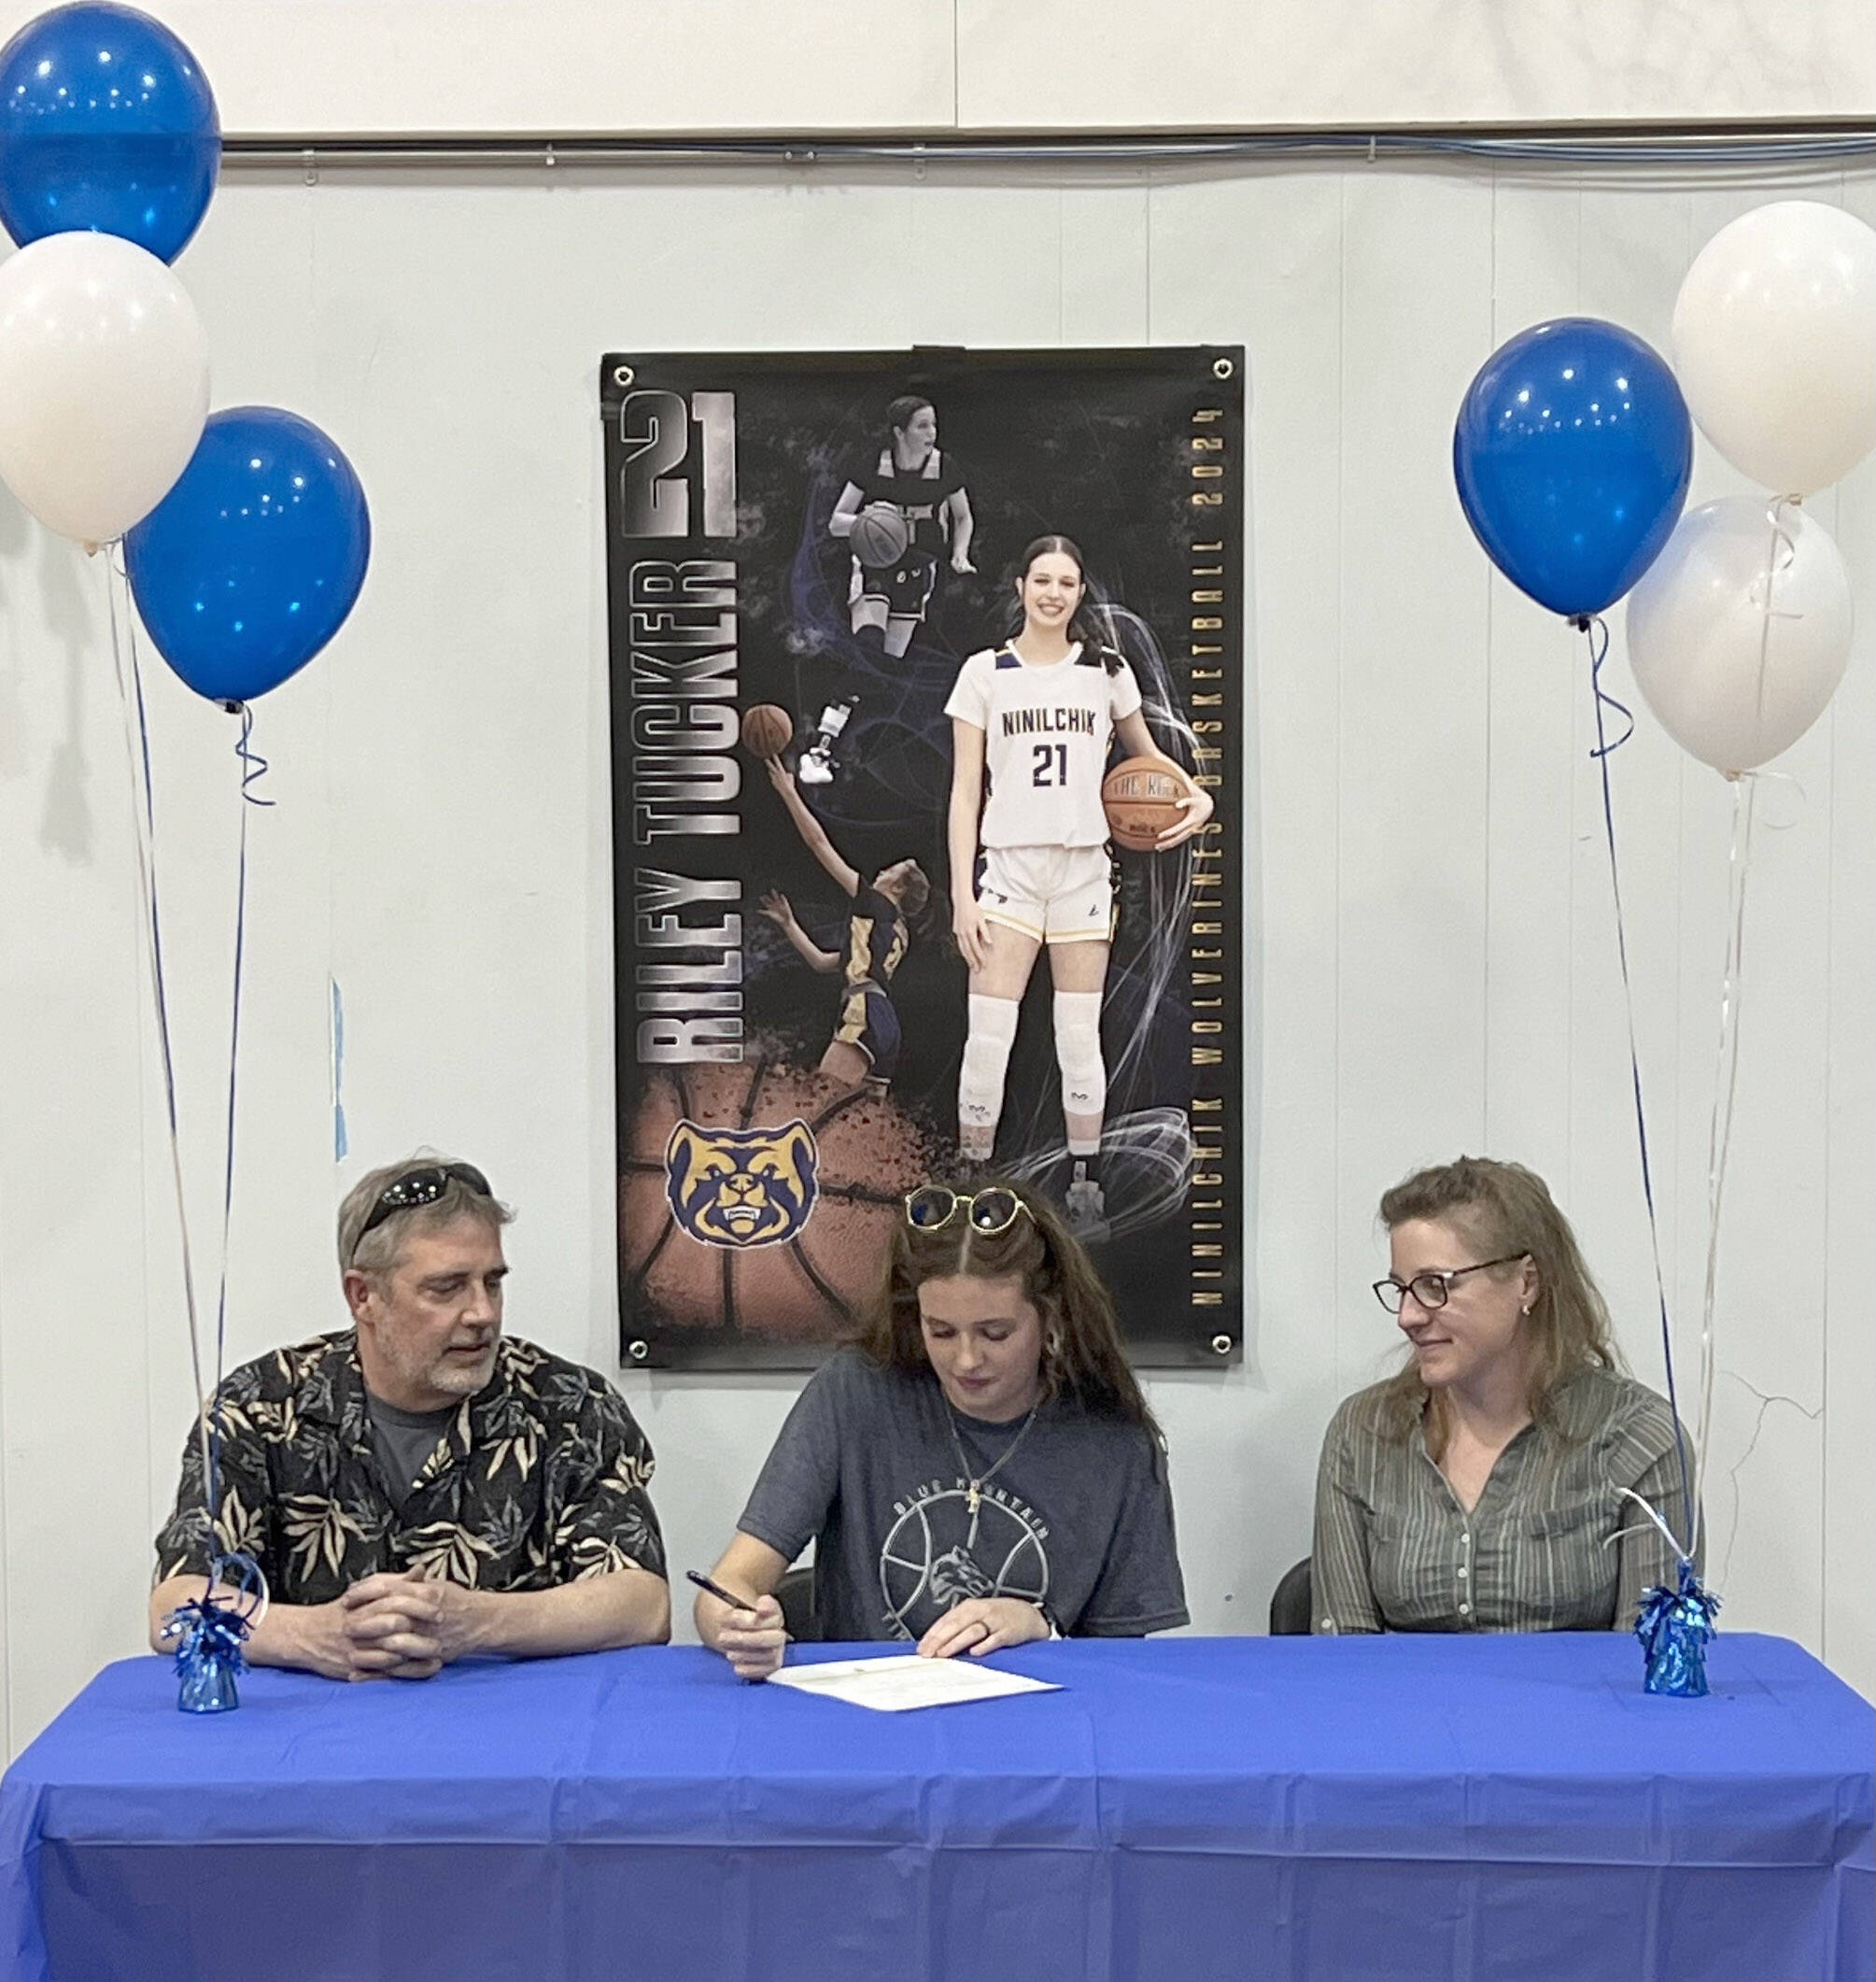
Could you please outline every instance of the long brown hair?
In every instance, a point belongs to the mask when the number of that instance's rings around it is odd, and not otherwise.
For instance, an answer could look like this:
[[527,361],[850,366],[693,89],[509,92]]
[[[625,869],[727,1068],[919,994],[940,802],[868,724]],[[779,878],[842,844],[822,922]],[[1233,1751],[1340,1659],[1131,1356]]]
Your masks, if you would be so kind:
[[[1382,1195],[1378,1217],[1389,1230],[1411,1221],[1436,1220],[1457,1230],[1482,1258],[1529,1255],[1536,1270],[1539,1289],[1525,1324],[1530,1351],[1527,1407],[1538,1425],[1554,1430],[1553,1393],[1564,1378],[1585,1367],[1616,1370],[1624,1366],[1604,1299],[1586,1266],[1570,1225],[1535,1172],[1517,1163],[1463,1156],[1451,1163],[1417,1171]],[[1433,1456],[1443,1451],[1448,1430],[1444,1397],[1422,1382],[1410,1354],[1409,1362],[1388,1381],[1382,1398],[1383,1424],[1390,1434],[1403,1438],[1423,1422]],[[1518,1261],[1489,1270],[1496,1279],[1510,1275]]]
[[975,1229],[961,1210],[938,1229],[916,1229],[904,1215],[895,1218],[882,1275],[853,1339],[875,1365],[913,1375],[929,1375],[917,1290],[928,1279],[960,1276],[992,1279],[1019,1275],[1023,1295],[1041,1315],[1045,1343],[1040,1372],[1045,1395],[1071,1399],[1092,1413],[1121,1418],[1146,1426],[1160,1446],[1164,1442],[1123,1352],[1111,1294],[1052,1204],[1025,1185],[994,1175],[950,1185],[960,1192],[1009,1189],[1028,1210],[1003,1231],[989,1235]]
[[[1023,551],[1016,568],[1019,588],[1039,557],[1052,554],[1065,556],[1075,562],[1084,588],[1067,629],[1070,639],[1081,643],[1086,657],[1099,659],[1108,674],[1118,673],[1121,658],[1114,649],[1088,573],[1085,558],[1077,544],[1062,534],[1049,533],[1033,540]],[[1009,637],[1013,639],[1026,622],[1020,602],[1011,619]]]

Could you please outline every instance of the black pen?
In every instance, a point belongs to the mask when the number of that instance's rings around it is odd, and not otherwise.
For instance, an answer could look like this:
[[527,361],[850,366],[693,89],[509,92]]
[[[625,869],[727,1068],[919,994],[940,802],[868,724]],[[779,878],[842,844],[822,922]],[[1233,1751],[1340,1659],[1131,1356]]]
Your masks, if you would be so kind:
[[684,1573],[687,1579],[709,1594],[739,1610],[754,1611],[756,1601],[737,1596],[695,1569],[686,1569]]

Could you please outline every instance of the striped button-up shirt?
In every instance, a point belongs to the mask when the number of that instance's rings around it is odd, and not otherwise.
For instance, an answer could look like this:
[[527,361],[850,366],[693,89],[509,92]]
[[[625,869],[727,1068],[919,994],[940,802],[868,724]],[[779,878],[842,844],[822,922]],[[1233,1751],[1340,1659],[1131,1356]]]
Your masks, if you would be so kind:
[[1418,1425],[1403,1439],[1386,1433],[1381,1409],[1385,1384],[1358,1393],[1340,1405],[1326,1434],[1319,1472],[1312,1557],[1312,1629],[1319,1634],[1402,1631],[1517,1631],[1629,1628],[1644,1588],[1675,1579],[1675,1552],[1622,1488],[1642,1494],[1684,1540],[1686,1527],[1673,1420],[1665,1399],[1626,1376],[1588,1366],[1562,1380],[1552,1394],[1552,1425],[1527,1425],[1502,1451],[1474,1508],[1465,1508],[1430,1453]]

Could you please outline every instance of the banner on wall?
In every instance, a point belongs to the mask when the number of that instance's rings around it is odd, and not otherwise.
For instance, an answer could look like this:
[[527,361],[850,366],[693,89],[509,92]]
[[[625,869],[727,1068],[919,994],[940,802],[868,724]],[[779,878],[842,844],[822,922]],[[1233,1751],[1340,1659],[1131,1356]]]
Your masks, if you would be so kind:
[[[614,353],[601,360],[610,630],[616,1012],[618,1258],[624,1363],[696,1368],[811,1367],[848,1329],[866,1298],[905,1191],[959,1168],[959,1076],[967,1026],[966,970],[952,934],[947,839],[954,732],[946,709],[968,656],[1002,647],[1019,627],[1018,564],[1031,540],[1056,532],[1082,550],[1102,654],[1086,679],[1136,684],[1151,738],[1209,789],[1217,810],[1202,833],[1174,851],[1095,853],[1114,910],[1099,1025],[1107,1086],[1093,1200],[1067,1148],[1047,952],[1023,999],[996,1133],[995,1164],[1069,1203],[1117,1298],[1133,1357],[1143,1366],[1220,1365],[1242,1354],[1246,1069],[1255,1043],[1242,922],[1246,725],[1241,553],[1245,441],[1242,349],[1188,348],[733,355]],[[1100,777],[1087,717],[1004,707],[1003,777]]]

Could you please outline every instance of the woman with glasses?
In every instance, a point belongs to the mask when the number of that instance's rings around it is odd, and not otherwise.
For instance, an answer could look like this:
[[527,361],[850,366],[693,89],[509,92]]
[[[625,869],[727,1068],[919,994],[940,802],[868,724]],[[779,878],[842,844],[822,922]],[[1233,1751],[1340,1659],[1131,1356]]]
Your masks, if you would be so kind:
[[910,1193],[894,1230],[879,1292],[856,1338],[811,1377],[783,1426],[712,1580],[746,1603],[739,1608],[706,1592],[696,1602],[698,1633],[744,1678],[764,1678],[781,1663],[785,1639],[774,1589],[811,1538],[818,1634],[828,1640],[912,1639],[925,1656],[978,1655],[1049,1635],[1135,1636],[1186,1622],[1163,1438],[1122,1352],[1110,1295],[1056,1211],[1029,1190],[996,1182],[969,1194],[933,1184]]
[[1407,1360],[1393,1377],[1345,1400],[1330,1423],[1319,1468],[1312,1564],[1312,1627],[1318,1633],[1629,1629],[1644,1588],[1675,1581],[1676,1553],[1631,1494],[1651,1506],[1684,1547],[1698,1547],[1690,1521],[1692,1452],[1665,1399],[1624,1373],[1603,1299],[1585,1266],[1571,1228],[1538,1175],[1516,1164],[1467,1157],[1412,1175],[1382,1196],[1379,1216],[1389,1231],[1391,1271],[1374,1290],[1404,1334]]

